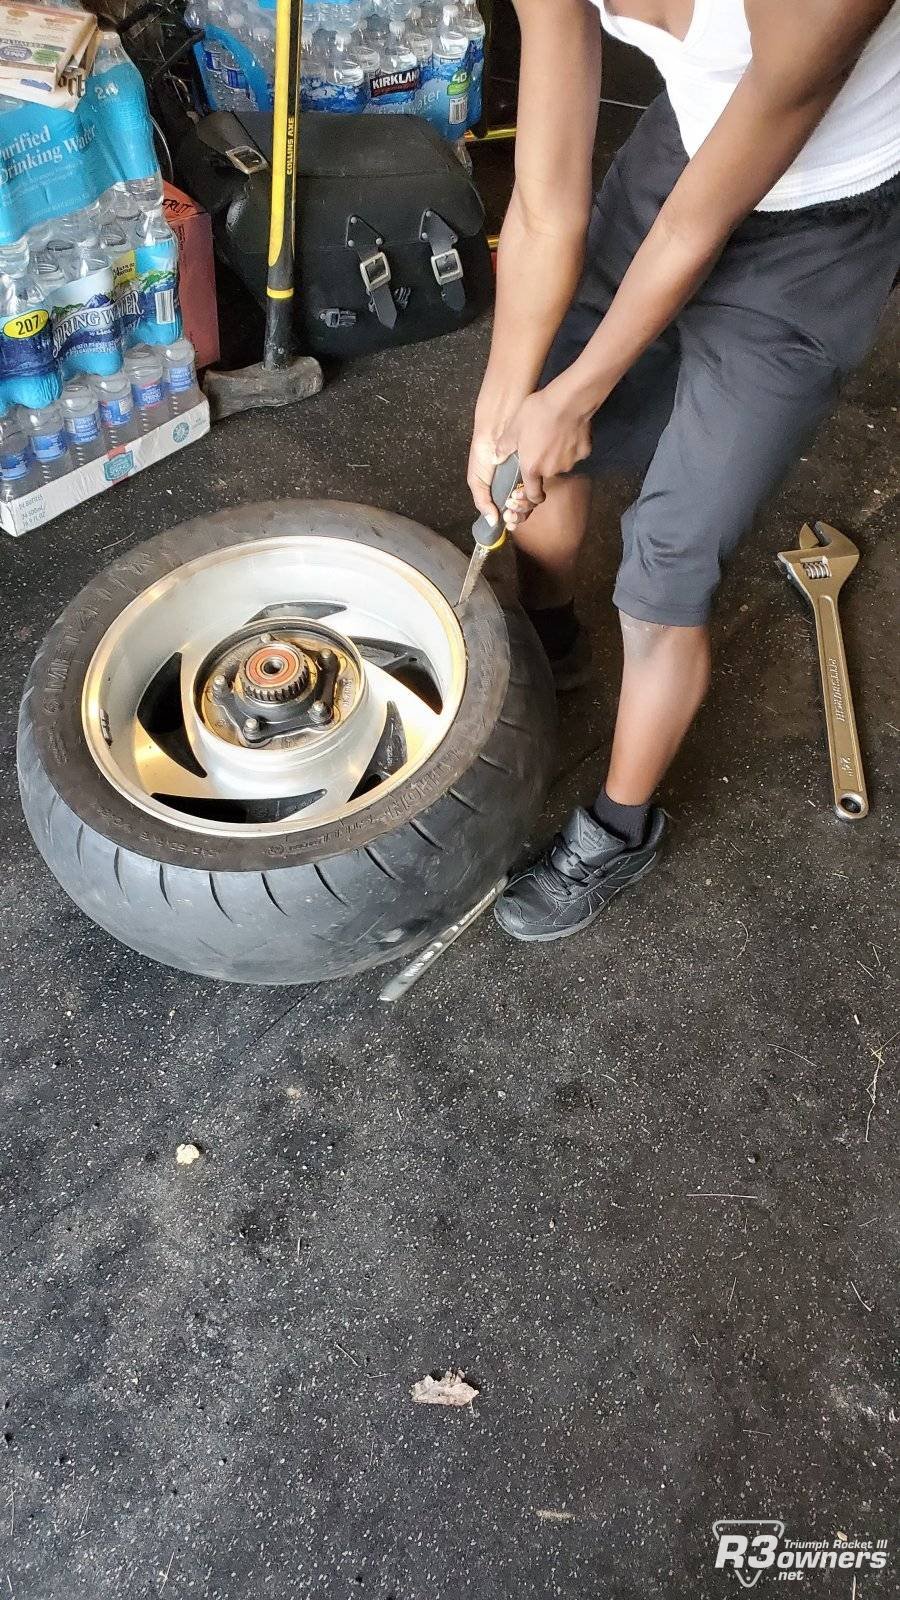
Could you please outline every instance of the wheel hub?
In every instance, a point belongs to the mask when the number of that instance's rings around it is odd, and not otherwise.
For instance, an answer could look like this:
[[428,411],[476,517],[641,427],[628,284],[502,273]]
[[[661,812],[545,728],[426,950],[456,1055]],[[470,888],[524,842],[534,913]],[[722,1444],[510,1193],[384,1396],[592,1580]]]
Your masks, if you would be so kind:
[[199,676],[198,707],[204,725],[217,736],[250,748],[277,743],[283,747],[301,736],[330,729],[349,717],[359,700],[363,684],[363,665],[349,643],[333,630],[313,626],[304,619],[285,619],[266,631],[246,630],[224,642],[204,665]]
[[243,662],[238,675],[240,693],[244,699],[269,704],[281,703],[296,699],[307,688],[310,678],[310,660],[296,648],[285,641],[273,643],[270,635],[262,635],[263,644]]

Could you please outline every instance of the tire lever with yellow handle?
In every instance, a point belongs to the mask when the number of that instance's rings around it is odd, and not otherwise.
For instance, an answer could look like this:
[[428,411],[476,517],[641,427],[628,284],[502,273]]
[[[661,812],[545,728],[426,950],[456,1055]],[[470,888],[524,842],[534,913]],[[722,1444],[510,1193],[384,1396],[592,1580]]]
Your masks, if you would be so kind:
[[473,524],[472,533],[475,545],[464,580],[456,610],[461,610],[471,595],[488,555],[501,547],[505,541],[507,531],[503,520],[503,511],[508,498],[522,482],[519,458],[515,452],[495,468],[491,486],[491,497],[500,515],[500,523],[492,526],[485,515],[481,515]]

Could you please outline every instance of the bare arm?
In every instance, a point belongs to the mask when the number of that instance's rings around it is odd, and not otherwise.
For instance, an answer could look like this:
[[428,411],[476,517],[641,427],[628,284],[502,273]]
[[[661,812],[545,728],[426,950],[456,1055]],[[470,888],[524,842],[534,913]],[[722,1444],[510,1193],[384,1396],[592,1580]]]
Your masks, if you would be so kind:
[[522,40],[514,189],[500,236],[495,317],[490,356],[478,404],[469,482],[480,510],[491,506],[488,488],[500,432],[536,384],[554,336],[575,291],[582,263],[591,202],[591,163],[600,93],[600,26],[598,10],[586,0],[515,0]]
[[[754,57],[720,118],[679,179],[627,271],[605,317],[577,361],[542,393],[527,400],[514,426],[500,442],[506,451],[516,446],[527,470],[528,499],[536,503],[542,498],[542,479],[567,469],[588,452],[588,421],[627,369],[670,322],[707,276],[732,231],[789,167],[836,96],[866,42],[890,9],[891,0],[823,0],[747,0],[746,7]],[[540,444],[555,432],[569,435],[570,448],[564,452]]]

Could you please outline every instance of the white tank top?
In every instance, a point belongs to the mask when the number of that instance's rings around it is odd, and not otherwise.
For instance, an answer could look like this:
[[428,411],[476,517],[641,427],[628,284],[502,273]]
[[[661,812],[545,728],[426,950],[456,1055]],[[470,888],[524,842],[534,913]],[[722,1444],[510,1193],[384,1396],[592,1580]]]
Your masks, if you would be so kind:
[[[900,0],[895,0],[890,12],[868,42],[851,75],[791,166],[759,203],[759,210],[783,211],[867,192],[900,171]],[[664,80],[686,152],[692,158],[720,116],[751,59],[751,40],[743,0],[694,0],[693,18],[683,41],[654,25],[611,13],[603,0],[596,0],[607,32],[651,56]]]

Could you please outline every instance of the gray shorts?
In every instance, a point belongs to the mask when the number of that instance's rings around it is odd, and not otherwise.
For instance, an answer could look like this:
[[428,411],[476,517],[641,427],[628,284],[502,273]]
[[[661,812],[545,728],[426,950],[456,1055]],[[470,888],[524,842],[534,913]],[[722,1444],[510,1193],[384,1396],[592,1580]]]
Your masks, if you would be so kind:
[[[645,472],[640,494],[622,517],[623,556],[613,598],[618,609],[637,619],[685,626],[705,622],[726,559],[832,405],[842,378],[866,355],[900,264],[900,183],[893,181],[868,195],[790,213],[755,213],[736,229],[707,280],[674,322],[621,379],[594,418],[592,455],[575,470],[595,477],[613,469]],[[664,95],[654,102],[618,154],[594,202],[583,279],[552,346],[541,382],[546,385],[578,356],[607,310],[625,271],[687,161],[668,99]]]

